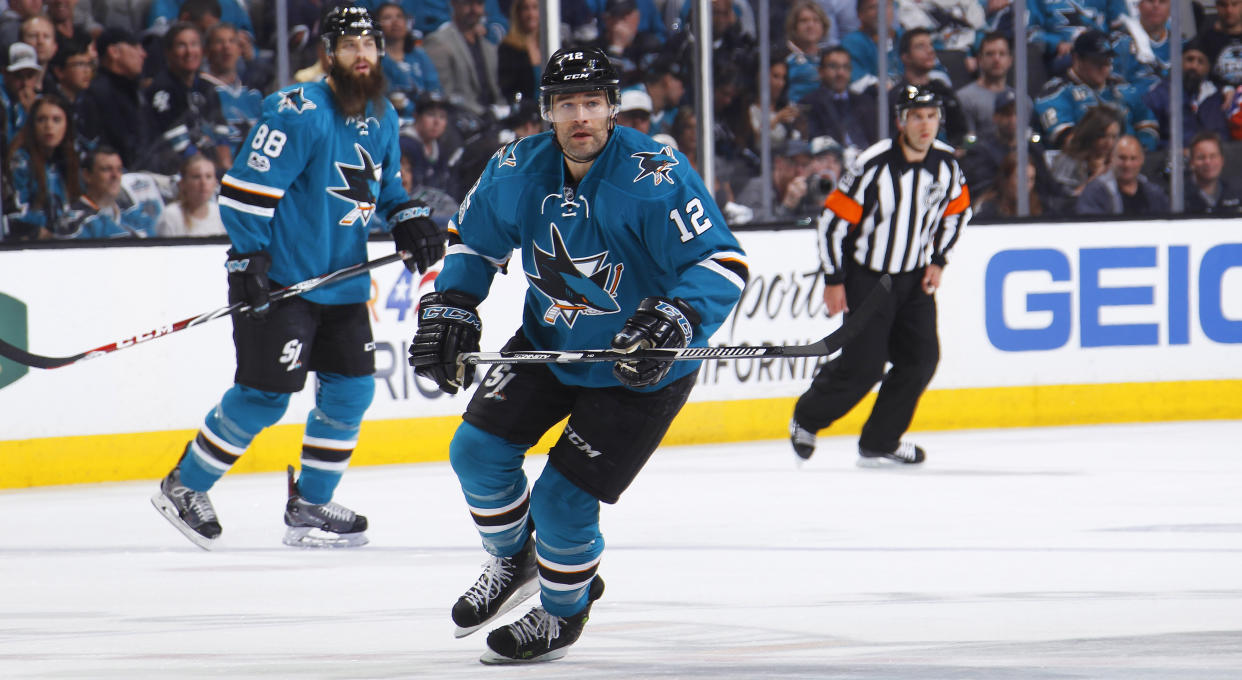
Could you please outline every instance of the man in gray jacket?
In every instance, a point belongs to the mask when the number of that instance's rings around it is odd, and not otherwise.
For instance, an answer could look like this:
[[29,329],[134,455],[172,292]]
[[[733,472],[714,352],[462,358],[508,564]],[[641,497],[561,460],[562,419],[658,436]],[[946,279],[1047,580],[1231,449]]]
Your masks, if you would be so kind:
[[503,103],[497,82],[497,47],[485,38],[486,26],[481,22],[484,14],[484,0],[451,0],[453,18],[426,38],[425,49],[439,73],[444,92],[450,103],[482,116],[490,106]]
[[1141,144],[1134,136],[1126,135],[1120,138],[1113,150],[1109,170],[1087,184],[1078,198],[1075,212],[1079,215],[1113,215],[1140,216],[1169,213],[1170,203],[1167,195],[1161,187],[1149,181],[1140,173],[1145,157]]

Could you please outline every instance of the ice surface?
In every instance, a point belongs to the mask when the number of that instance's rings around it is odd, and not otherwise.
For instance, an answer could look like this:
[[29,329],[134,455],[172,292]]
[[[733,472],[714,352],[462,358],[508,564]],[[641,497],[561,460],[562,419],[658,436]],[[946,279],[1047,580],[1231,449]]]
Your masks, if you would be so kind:
[[[226,476],[211,493],[225,530],[216,552],[193,547],[149,506],[157,481],[0,491],[0,678],[681,678],[1136,679],[1242,678],[1242,422],[1210,422],[917,434],[930,459],[921,470],[861,470],[854,467],[854,439],[822,436],[815,457],[799,470],[785,441],[662,449],[617,506],[605,506],[603,524],[608,545],[601,568],[609,585],[580,641],[564,660],[530,667],[489,668],[478,664],[485,632],[455,641],[447,611],[472,582],[484,557],[447,464],[358,468],[347,473],[336,499],[370,517],[372,544],[361,549],[308,551],[281,546],[284,480],[275,474]],[[533,456],[526,467],[533,480],[545,458]]]

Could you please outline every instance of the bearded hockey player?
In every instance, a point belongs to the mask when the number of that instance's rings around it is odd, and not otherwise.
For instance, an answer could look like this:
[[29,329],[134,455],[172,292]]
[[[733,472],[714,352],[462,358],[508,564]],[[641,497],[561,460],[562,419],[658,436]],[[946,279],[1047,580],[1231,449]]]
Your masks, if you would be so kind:
[[366,261],[368,231],[385,214],[398,249],[413,253],[406,266],[424,270],[444,255],[444,241],[423,204],[408,200],[401,183],[397,115],[383,95],[383,79],[378,64],[384,41],[365,8],[338,7],[325,18],[322,41],[331,59],[329,76],[323,81],[286,87],[265,99],[263,113],[221,184],[220,209],[232,246],[226,263],[230,302],[246,301],[253,311],[233,317],[237,366],[234,386],[224,394],[152,499],[157,509],[192,542],[208,550],[221,534],[221,527],[207,493],[241,456],[258,433],[282,418],[292,393],[302,390],[309,371],[316,371],[315,406],[307,418],[298,479],[289,467],[285,543],[294,546],[358,546],[366,543],[367,518],[331,500],[356,445],[360,424],[374,393],[373,339],[365,303],[370,297],[370,278],[354,277],[269,306],[268,291]]

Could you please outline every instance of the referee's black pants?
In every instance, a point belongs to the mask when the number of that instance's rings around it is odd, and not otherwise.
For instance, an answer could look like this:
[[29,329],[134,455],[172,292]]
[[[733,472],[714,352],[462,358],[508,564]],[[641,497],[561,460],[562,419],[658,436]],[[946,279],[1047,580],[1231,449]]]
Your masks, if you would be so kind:
[[[919,399],[933,376],[939,360],[935,297],[923,291],[921,283],[924,272],[920,270],[892,276],[892,294],[853,341],[845,346],[837,357],[820,368],[809,389],[797,400],[793,416],[801,426],[813,432],[819,431],[845,415],[857,405],[876,383],[882,381],[874,407],[862,430],[858,445],[869,450],[889,452],[895,451],[909,426]],[[881,273],[853,266],[844,282],[849,309],[860,309],[865,298],[878,283]],[[891,363],[891,369],[884,373],[886,363]]]

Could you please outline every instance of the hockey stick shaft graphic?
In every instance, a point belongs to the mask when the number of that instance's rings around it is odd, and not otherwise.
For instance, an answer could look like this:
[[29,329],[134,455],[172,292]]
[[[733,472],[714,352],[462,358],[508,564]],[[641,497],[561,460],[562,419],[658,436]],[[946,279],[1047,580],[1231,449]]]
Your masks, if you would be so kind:
[[[248,311],[251,307],[242,301],[234,304],[166,325],[132,336],[69,357],[54,357],[32,354],[0,339],[0,356],[33,368],[50,369],[58,368],[97,357],[171,334],[230,314]],[[411,254],[407,251],[400,251],[391,255],[360,263],[280,289],[271,293],[268,299],[270,303],[297,296],[330,283],[350,278],[388,264],[410,258]]]
[[860,306],[840,328],[817,342],[801,345],[733,346],[641,349],[626,353],[612,349],[586,350],[528,350],[462,353],[459,360],[467,364],[514,364],[604,362],[623,360],[654,359],[681,361],[712,359],[755,359],[769,357],[825,356],[836,351],[855,338],[885,303],[891,292],[891,278],[885,274]]

